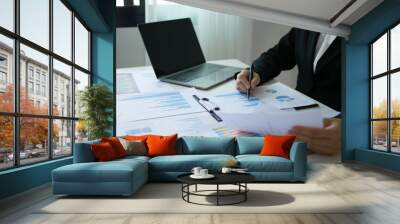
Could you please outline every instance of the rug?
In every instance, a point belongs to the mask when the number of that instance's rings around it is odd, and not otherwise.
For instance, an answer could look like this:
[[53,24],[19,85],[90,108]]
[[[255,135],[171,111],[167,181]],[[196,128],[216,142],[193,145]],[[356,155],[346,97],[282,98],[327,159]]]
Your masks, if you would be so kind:
[[[56,197],[55,200],[41,207],[36,213],[68,214],[95,214],[156,213],[267,213],[360,213],[360,205],[347,202],[333,193],[316,184],[307,184],[257,183],[248,185],[249,189],[247,201],[237,205],[217,206],[207,206],[190,204],[182,200],[181,195],[181,185],[177,183],[151,183],[145,185],[134,195],[130,197],[84,197],[68,196]],[[212,204],[216,202],[213,196],[202,197],[192,196],[191,200],[195,202]],[[215,186],[209,185],[201,185],[198,190],[208,190],[215,189]],[[222,203],[228,203],[241,198],[229,197],[224,197]],[[234,186],[223,188],[229,190]]]

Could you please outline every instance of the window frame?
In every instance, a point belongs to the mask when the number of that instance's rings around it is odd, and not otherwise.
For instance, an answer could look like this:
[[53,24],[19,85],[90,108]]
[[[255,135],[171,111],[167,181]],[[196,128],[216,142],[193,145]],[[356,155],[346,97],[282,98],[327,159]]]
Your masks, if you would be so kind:
[[[400,121],[400,117],[392,117],[392,105],[391,92],[392,88],[391,83],[392,76],[400,72],[400,67],[391,69],[391,33],[392,29],[400,25],[400,21],[398,21],[389,27],[383,32],[379,35],[368,44],[369,50],[369,79],[368,77],[369,83],[369,149],[375,151],[390,153],[395,154],[400,154],[400,152],[392,152],[392,129],[391,125],[392,121]],[[379,78],[384,78],[382,77],[386,77],[387,95],[387,103],[386,108],[387,112],[385,118],[373,118],[373,81]],[[374,75],[373,72],[373,44],[378,40],[386,34],[387,36],[387,53],[387,64],[386,71],[382,73]],[[386,136],[387,134],[386,143],[386,150],[381,150],[374,148],[374,143],[373,122],[378,121],[387,121],[386,128]]]
[[145,22],[145,0],[140,0],[140,4],[138,5],[134,5],[134,0],[124,0],[124,6],[117,6],[116,9],[116,26],[117,28],[132,27],[137,27],[137,25]]
[[[53,115],[53,59],[63,63],[71,67],[71,83],[75,83],[75,69],[76,69],[88,75],[89,81],[88,86],[92,86],[92,59],[91,55],[92,45],[91,41],[92,35],[92,31],[80,16],[72,8],[65,0],[59,0],[67,9],[71,11],[71,16],[70,20],[72,28],[71,33],[71,59],[68,59],[54,52],[53,37],[53,20],[53,0],[49,0],[49,34],[49,45],[48,49],[39,45],[20,35],[20,0],[14,0],[13,3],[14,16],[13,21],[14,30],[12,31],[0,26],[0,35],[13,39],[13,54],[11,74],[14,80],[14,87],[13,112],[4,112],[0,111],[0,116],[5,117],[11,117],[13,121],[13,166],[10,167],[0,168],[0,172],[21,167],[45,162],[51,160],[56,160],[72,156],[74,151],[75,135],[75,126],[80,117],[75,117],[75,108],[72,107],[70,116],[59,116]],[[20,64],[21,66],[20,47],[21,43],[22,44],[48,56],[49,60],[48,64],[46,93],[48,107],[48,111],[46,115],[21,113],[20,108]],[[47,119],[48,125],[47,146],[48,156],[40,161],[31,163],[21,164],[20,153],[20,118],[42,118]],[[54,151],[53,140],[53,122],[57,120],[62,120],[71,121],[72,128],[71,139],[71,153],[67,155],[57,156],[52,155]],[[75,63],[75,18],[81,23],[88,32],[88,70]],[[73,106],[75,102],[75,85],[72,85],[71,89],[72,97],[71,102]],[[27,64],[26,82],[30,81],[29,64]],[[35,87],[36,81],[36,70],[33,70],[33,81]],[[39,77],[38,83],[42,83],[41,76]]]

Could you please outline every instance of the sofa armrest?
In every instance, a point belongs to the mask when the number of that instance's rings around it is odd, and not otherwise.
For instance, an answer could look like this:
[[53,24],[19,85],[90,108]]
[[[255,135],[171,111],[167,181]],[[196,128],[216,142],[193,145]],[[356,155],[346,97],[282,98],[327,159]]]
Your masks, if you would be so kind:
[[293,173],[293,177],[295,181],[304,181],[306,180],[307,168],[307,154],[306,145],[305,143],[296,141],[293,144],[290,151],[290,159],[293,163],[294,169]]
[[91,150],[91,145],[96,143],[92,142],[85,142],[83,143],[77,143],[74,145],[73,162],[74,163],[78,163],[95,162],[96,160]]

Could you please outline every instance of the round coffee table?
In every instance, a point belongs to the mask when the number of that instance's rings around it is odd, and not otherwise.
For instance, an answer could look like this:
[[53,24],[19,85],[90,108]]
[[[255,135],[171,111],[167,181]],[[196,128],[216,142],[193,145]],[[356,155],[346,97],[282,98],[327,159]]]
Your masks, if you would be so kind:
[[[201,205],[215,205],[219,206],[228,205],[232,205],[244,202],[247,200],[247,194],[249,190],[246,184],[255,180],[254,176],[250,174],[235,173],[223,174],[221,173],[213,174],[215,177],[211,179],[194,179],[190,177],[191,173],[188,174],[183,174],[178,176],[176,179],[182,183],[181,192],[182,190],[182,199],[189,203]],[[216,204],[209,204],[197,203],[190,200],[190,196],[216,197]],[[221,203],[221,197],[231,197],[234,196],[240,196],[239,200],[229,203]],[[198,190],[197,185],[215,185],[217,189],[213,190]],[[228,190],[220,189],[220,185],[234,185],[238,186],[237,190]],[[190,186],[195,186],[195,190],[190,192]],[[205,194],[210,192],[214,192],[216,194]]]

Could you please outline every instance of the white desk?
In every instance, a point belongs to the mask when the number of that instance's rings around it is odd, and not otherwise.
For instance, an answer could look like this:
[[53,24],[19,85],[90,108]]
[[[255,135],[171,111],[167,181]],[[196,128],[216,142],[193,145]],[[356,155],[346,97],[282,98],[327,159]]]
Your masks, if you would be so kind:
[[[172,134],[177,132],[181,135],[204,135],[208,136],[239,135],[247,134],[235,131],[237,130],[227,130],[222,124],[217,122],[206,112],[195,111],[195,113],[175,114],[170,114],[166,117],[161,114],[156,118],[135,120],[134,116],[141,117],[136,114],[135,116],[135,108],[128,108],[123,110],[132,110],[130,111],[123,111],[124,115],[119,111],[118,103],[119,95],[117,95],[117,135],[153,133],[158,134]],[[150,78],[154,78],[155,76],[151,66],[145,66],[143,67],[137,67],[117,69],[117,79],[118,81],[118,74],[127,73],[134,75],[145,71]],[[235,80],[231,80],[206,91],[202,90],[196,90],[201,94],[202,92],[206,93],[210,91],[216,92],[223,91],[232,91],[236,89],[236,85]],[[241,68],[249,67],[247,65],[236,59],[212,61],[210,63],[225,65]],[[167,87],[177,91],[190,91],[192,88],[166,83],[162,83],[162,87]],[[328,116],[335,111],[324,105],[316,101],[320,106],[322,113]],[[263,85],[273,84],[275,81],[273,80]],[[124,120],[119,120],[122,116]],[[117,89],[119,85],[117,81]],[[130,120],[126,120],[128,116]]]

